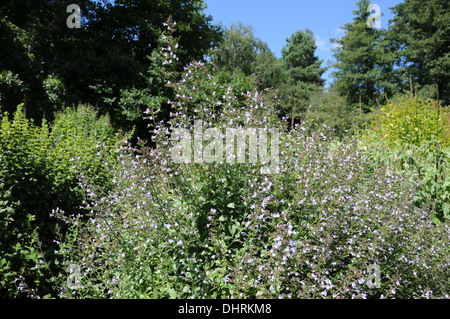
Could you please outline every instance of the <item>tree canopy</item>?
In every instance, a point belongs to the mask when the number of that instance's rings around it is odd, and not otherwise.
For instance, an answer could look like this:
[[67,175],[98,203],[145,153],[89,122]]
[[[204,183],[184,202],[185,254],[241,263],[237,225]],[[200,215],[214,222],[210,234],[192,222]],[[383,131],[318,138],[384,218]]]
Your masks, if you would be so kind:
[[181,48],[179,53],[180,65],[184,65],[192,60],[202,60],[209,49],[221,39],[220,27],[212,24],[212,17],[204,14],[205,5],[202,0],[178,0],[174,1],[152,0],[118,0],[113,4],[108,1],[98,1],[82,0],[77,2],[81,9],[81,28],[68,28],[66,21],[70,14],[65,11],[71,1],[57,0],[34,0],[22,1],[20,7],[13,1],[3,1],[0,5],[0,45],[2,49],[0,53],[0,92],[5,109],[11,113],[19,103],[25,102],[26,115],[38,119],[51,116],[54,110],[59,107],[61,102],[69,105],[84,102],[97,106],[101,113],[110,113],[115,124],[126,125],[129,104],[122,101],[121,92],[148,87],[149,83],[154,84],[149,93],[156,94],[162,89],[159,79],[150,80],[148,76],[161,77],[161,74],[147,72],[152,66],[151,54],[160,48],[158,42],[162,34],[165,21],[171,16],[177,24],[175,35]]
[[391,44],[395,50],[397,73],[403,78],[403,82],[397,84],[408,87],[409,83],[406,83],[410,77],[413,82],[424,88],[428,86],[435,92],[435,86],[438,85],[439,91],[439,96],[443,101],[444,105],[450,105],[450,78],[449,74],[450,66],[450,5],[449,1],[443,0],[429,0],[423,1],[413,0],[409,0],[399,4],[393,8],[394,17],[389,28],[389,35]]
[[323,61],[318,59],[315,53],[317,46],[314,39],[313,33],[309,30],[299,30],[288,39],[286,45],[282,50],[282,58],[287,74],[287,78],[281,89],[283,100],[283,111],[288,115],[290,110],[292,124],[299,111],[303,113],[306,111],[307,103],[311,94],[316,88],[325,85],[322,76],[326,69],[321,67]]
[[376,105],[376,99],[383,100],[386,95],[390,96],[398,92],[410,91],[410,82],[425,90],[436,92],[436,84],[439,88],[439,96],[445,104],[449,104],[449,81],[448,70],[450,66],[450,33],[449,24],[450,18],[449,1],[429,0],[424,1],[412,0],[403,2],[391,9],[395,17],[390,21],[388,29],[371,28],[366,24],[370,14],[369,10],[370,0],[361,0],[356,3],[358,10],[354,11],[355,18],[341,28],[346,32],[344,37],[331,40],[336,44],[335,54],[336,62],[334,66],[337,70],[333,73],[335,80],[332,85],[341,95],[346,96],[349,103],[355,104],[361,101],[366,112]]

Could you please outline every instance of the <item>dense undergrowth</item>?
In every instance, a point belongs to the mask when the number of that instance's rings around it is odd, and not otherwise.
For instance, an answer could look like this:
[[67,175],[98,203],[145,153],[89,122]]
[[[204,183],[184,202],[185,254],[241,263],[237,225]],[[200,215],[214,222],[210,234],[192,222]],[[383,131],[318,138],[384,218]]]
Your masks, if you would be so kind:
[[0,211],[1,215],[0,242],[1,251],[0,262],[0,296],[17,297],[24,286],[42,293],[52,291],[46,282],[51,276],[51,272],[55,270],[60,271],[59,262],[54,250],[57,246],[54,242],[56,232],[65,230],[64,223],[51,216],[52,209],[60,209],[71,215],[84,215],[83,200],[87,191],[80,184],[80,180],[89,180],[96,185],[107,187],[110,179],[107,162],[114,160],[113,155],[119,139],[114,134],[106,117],[98,118],[92,108],[81,105],[77,110],[69,109],[57,116],[55,122],[51,125],[44,121],[41,126],[34,125],[32,121],[23,119],[22,107],[19,106],[13,118],[9,119],[7,114],[2,118],[0,136]]
[[447,109],[440,106],[437,102],[430,100],[425,101],[412,97],[404,96],[395,101],[391,101],[374,115],[372,123],[359,138],[360,144],[371,156],[375,162],[383,162],[390,166],[397,172],[410,174],[421,185],[415,196],[415,201],[418,206],[428,203],[431,207],[433,220],[438,223],[448,220],[450,216],[450,113]]
[[[65,112],[51,125],[44,123],[40,128],[22,118],[20,107],[13,120],[3,117],[0,134],[1,244],[0,292],[2,297],[67,298],[449,298],[449,230],[448,123],[443,108],[436,117],[430,104],[405,98],[387,105],[374,125],[357,136],[339,139],[325,126],[319,129],[304,123],[289,131],[277,115],[277,98],[274,91],[239,90],[239,83],[228,84],[211,64],[190,63],[181,74],[172,74],[168,86],[175,92],[170,123],[158,122],[158,109],[148,109],[146,118],[153,133],[153,141],[135,146],[113,133],[106,118],[97,119],[94,110],[83,107]],[[171,151],[176,142],[170,134],[176,127],[191,130],[200,119],[206,127],[223,132],[228,128],[267,128],[269,132],[279,129],[279,170],[264,175],[264,163],[176,163]],[[371,266],[379,267],[379,281],[373,286]],[[410,124],[408,106],[416,110],[415,125]],[[169,36],[167,52],[176,52],[175,42]],[[78,265],[80,273],[68,273],[69,265]],[[270,150],[274,156],[275,145],[271,143]]]

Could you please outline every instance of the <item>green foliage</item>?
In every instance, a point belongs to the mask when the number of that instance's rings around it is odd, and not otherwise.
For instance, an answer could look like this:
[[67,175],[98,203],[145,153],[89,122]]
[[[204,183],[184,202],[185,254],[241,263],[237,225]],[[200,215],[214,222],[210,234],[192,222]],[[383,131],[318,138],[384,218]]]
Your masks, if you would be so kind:
[[121,133],[116,134],[110,124],[109,116],[99,116],[93,107],[86,105],[80,105],[76,108],[69,108],[62,112],[57,114],[49,137],[53,144],[52,156],[55,164],[60,165],[59,169],[81,173],[92,179],[96,180],[99,185],[108,186],[105,184],[109,179],[108,164],[113,158],[115,148],[120,138]]
[[[61,298],[448,298],[449,232],[448,224],[433,225],[427,208],[415,208],[416,185],[409,175],[398,172],[358,150],[357,140],[330,138],[326,130],[313,131],[301,125],[289,131],[277,117],[278,100],[273,97],[272,92],[254,90],[238,95],[233,85],[217,82],[218,70],[196,61],[185,67],[177,82],[169,84],[176,96],[171,102],[173,112],[169,123],[159,122],[153,123],[154,146],[148,147],[143,144],[137,149],[125,144],[117,150],[119,158],[112,170],[114,185],[107,191],[89,181],[83,186],[90,191],[87,207],[89,219],[67,218],[59,211],[58,216],[72,226],[67,238],[62,240],[58,251],[62,265],[77,264],[82,268],[80,289],[69,289],[64,276],[56,277],[55,282]],[[194,120],[202,120],[206,128],[215,128],[222,132],[227,128],[280,128],[280,166],[277,174],[261,174],[262,163],[197,162],[179,163],[173,160],[172,148],[178,141],[170,134],[176,128],[184,128],[191,133]],[[380,265],[380,289],[372,288],[367,284],[368,265]],[[148,109],[147,120],[157,116],[157,111]]]
[[287,44],[282,51],[282,58],[287,74],[287,78],[281,87],[280,92],[282,99],[281,109],[284,114],[289,114],[293,123],[295,118],[305,113],[310,95],[313,91],[325,83],[321,77],[325,70],[321,65],[322,61],[315,56],[315,51],[317,47],[311,30],[299,31],[295,33],[287,40]]
[[385,105],[373,118],[371,126],[365,130],[361,137],[362,146],[374,159],[376,163],[383,162],[401,172],[405,172],[413,177],[420,186],[415,198],[416,205],[420,206],[427,204],[431,207],[433,220],[437,223],[444,222],[450,218],[450,178],[448,173],[450,169],[450,112],[431,100],[425,102],[415,98],[403,97],[396,101],[392,101]]
[[52,103],[56,105],[60,105],[63,103],[64,99],[65,91],[64,84],[60,79],[55,76],[50,75],[44,80],[43,85],[44,89],[47,94],[49,99]]
[[[127,127],[137,123],[139,138],[148,124],[151,142],[128,143],[112,130],[108,116],[99,116],[91,106],[81,105],[56,114],[54,122],[36,125],[25,117],[27,111],[20,105],[12,117],[3,116],[0,129],[0,297],[61,298],[449,298],[450,179],[449,111],[414,98],[391,101],[375,115],[373,123],[355,139],[343,135],[366,119],[357,102],[348,103],[337,88],[323,93],[320,62],[314,55],[316,49],[312,32],[296,32],[288,41],[281,62],[255,40],[250,29],[236,29],[231,42],[245,44],[241,49],[225,43],[221,54],[229,61],[222,68],[200,61],[184,62],[188,57],[201,55],[214,37],[205,24],[203,1],[116,1],[124,6],[81,1],[91,30],[62,39],[66,44],[79,41],[94,51],[103,52],[110,60],[99,66],[97,53],[87,58],[96,70],[78,69],[80,60],[74,51],[74,64],[62,67],[66,74],[33,67],[34,52],[43,52],[33,37],[42,41],[48,33],[31,32],[16,14],[12,22],[0,17],[0,31],[8,31],[4,43],[19,38],[17,50],[25,54],[21,59],[33,72],[6,67],[0,74],[0,85],[20,95],[29,89],[27,77],[37,71],[36,81],[49,100],[59,103],[79,90],[86,99],[89,86],[102,110]],[[279,130],[279,153],[270,142],[271,161],[279,157],[278,170],[265,175],[259,147],[259,163],[206,162],[205,156],[187,163],[175,162],[173,148],[179,141],[171,133],[180,128],[195,134],[194,123],[202,120],[202,133],[214,128],[222,138],[228,128]],[[383,82],[371,86],[367,74],[382,74],[390,68],[391,54],[374,64],[375,72],[359,69],[345,75],[366,82],[356,88],[369,101]],[[280,103],[287,114],[293,105],[291,117],[302,115],[308,122],[290,128],[279,119]],[[382,45],[366,49],[355,45],[357,57],[380,57],[377,51],[391,52]],[[380,288],[369,287],[368,274],[370,265],[380,266]],[[68,266],[79,265],[80,287],[70,287]],[[357,30],[365,19],[361,14],[368,1],[359,1],[360,15],[348,28]],[[211,146],[207,137],[190,139],[197,148]],[[188,36],[193,30],[206,36],[200,46]],[[345,46],[364,41],[353,33],[342,49],[346,56]],[[36,10],[62,4],[58,1],[40,2]],[[88,77],[103,71],[112,78]],[[424,85],[420,94],[430,95],[430,86]],[[281,89],[281,99],[268,86]],[[166,16],[173,11],[178,25]],[[166,33],[156,21],[166,21]],[[114,37],[121,45],[110,46]],[[145,20],[141,14],[151,15],[152,20]],[[108,71],[110,65],[118,65],[116,70]],[[55,66],[62,61],[55,55]],[[355,89],[349,81],[346,89]],[[99,35],[106,38],[96,43]]]
[[0,184],[1,248],[2,276],[0,280],[0,292],[3,297],[12,297],[28,295],[43,296],[52,293],[51,285],[48,280],[53,272],[59,270],[58,261],[54,255],[57,228],[64,232],[64,225],[52,216],[52,210],[63,209],[68,214],[82,214],[81,206],[86,195],[80,184],[80,178],[88,179],[98,185],[108,186],[109,176],[108,167],[113,159],[113,150],[118,141],[111,129],[107,118],[97,119],[93,109],[82,105],[78,110],[70,109],[59,115],[51,129],[45,120],[39,128],[30,121],[23,118],[23,108],[19,106],[11,122],[5,113],[1,122],[0,139]]
[[423,101],[413,98],[402,97],[397,101],[390,101],[379,110],[379,116],[375,115],[376,117],[372,124],[371,130],[379,136],[390,142],[405,144],[410,144],[419,146],[434,139],[443,147],[450,146],[450,111],[438,106],[436,102],[432,100]]
[[404,82],[398,82],[398,89],[403,88],[404,90],[408,88],[408,82],[410,77],[422,87],[430,84],[435,92],[436,83],[439,88],[439,98],[443,101],[443,105],[450,105],[450,82],[447,70],[450,68],[450,57],[448,53],[450,50],[450,31],[448,27],[450,19],[450,7],[447,1],[441,0],[427,0],[425,1],[413,0],[401,2],[392,9],[394,17],[391,23],[388,36],[399,67],[393,72],[399,74],[402,78]]
[[[0,40],[0,73],[9,72],[22,82],[22,86],[10,85],[0,79],[0,93],[3,105],[9,113],[13,113],[17,104],[24,102],[27,116],[35,119],[38,124],[44,116],[50,121],[55,111],[59,111],[63,101],[67,105],[86,103],[97,106],[102,114],[110,114],[112,123],[116,128],[129,129],[131,123],[122,121],[124,112],[132,124],[138,126],[143,123],[135,119],[142,119],[142,103],[148,102],[136,93],[148,86],[148,78],[140,76],[156,65],[154,60],[147,59],[159,51],[158,41],[164,29],[164,24],[170,15],[177,23],[176,37],[183,49],[178,55],[184,65],[193,59],[201,59],[215,43],[220,40],[221,33],[219,28],[211,23],[212,18],[204,13],[206,5],[202,0],[182,1],[138,1],[120,0],[114,2],[102,1],[81,0],[76,3],[81,9],[82,21],[80,30],[67,28],[66,21],[69,15],[65,10],[71,2],[66,0],[37,0],[25,1],[18,7],[10,1],[0,3],[0,32],[3,36]],[[150,88],[153,97],[164,90],[164,75],[157,72],[149,75],[153,78]]]
[[[120,116],[116,115],[120,120],[121,126],[130,129],[135,126],[135,135],[142,139],[149,139],[147,124],[142,120],[145,109],[160,110],[159,119],[164,120],[170,117],[170,107],[168,102],[174,95],[173,90],[167,84],[175,81],[180,67],[179,57],[175,54],[180,52],[179,42],[174,37],[175,27],[175,22],[169,18],[166,22],[167,26],[167,30],[163,32],[158,42],[158,47],[148,58],[150,65],[145,73],[140,74],[142,79],[146,82],[145,86],[141,88],[122,89],[120,93],[120,98],[119,105],[121,110]],[[113,104],[115,99],[109,99],[109,103]],[[173,48],[172,52],[166,49]]]
[[[86,269],[82,282],[83,287],[78,291],[71,291],[60,277],[61,297],[130,298],[170,298],[182,296],[199,296],[229,297],[229,286],[224,280],[229,263],[226,259],[244,246],[246,236],[242,233],[248,204],[243,201],[242,195],[251,196],[245,180],[254,173],[261,177],[259,171],[260,165],[212,165],[204,163],[192,165],[181,165],[164,159],[170,157],[170,150],[167,146],[167,137],[160,123],[154,129],[156,149],[141,147],[136,157],[129,146],[121,148],[118,164],[113,171],[115,183],[111,192],[105,193],[89,183],[86,187],[92,190],[90,210],[90,221],[81,226],[84,237],[77,238],[76,245],[63,244],[62,252],[63,264],[77,263]],[[178,82],[172,84],[176,98],[171,102],[174,111],[171,121],[171,126],[190,125],[192,119],[200,119],[216,128],[225,129],[231,120],[245,127],[260,124],[279,123],[269,95],[260,94],[254,90],[244,93],[240,83],[225,84],[228,73],[197,62],[187,66]],[[148,109],[149,119],[156,111]]]
[[341,27],[345,32],[344,37],[331,40],[336,46],[334,55],[337,61],[334,66],[338,70],[332,73],[336,80],[331,84],[339,94],[347,98],[348,104],[358,105],[361,99],[363,110],[365,113],[370,111],[370,108],[375,106],[377,97],[385,95],[383,93],[391,94],[389,84],[393,81],[387,77],[391,76],[391,70],[388,63],[391,58],[391,52],[383,47],[384,31],[385,30],[367,27],[367,20],[370,13],[366,12],[371,1],[367,0],[362,0],[357,2],[358,10],[353,12],[355,16],[352,22],[348,23]]
[[342,138],[348,136],[357,131],[357,129],[365,120],[365,115],[360,112],[347,102],[347,100],[339,95],[335,90],[329,89],[325,93],[322,88],[312,92],[309,101],[309,105],[305,115],[305,121],[313,121],[315,128],[320,128],[320,126],[324,125],[332,129],[338,137]]
[[284,65],[282,61],[276,58],[272,52],[261,52],[256,58],[253,71],[254,77],[258,84],[259,89],[264,90],[262,89],[270,88],[279,89],[286,77]]
[[358,105],[361,96],[364,111],[369,112],[371,108],[376,107],[377,98],[380,103],[386,103],[385,96],[389,97],[398,92],[403,93],[408,92],[410,79],[424,89],[430,85],[435,93],[438,84],[439,97],[445,105],[449,103],[448,91],[449,85],[449,78],[446,71],[449,67],[450,60],[448,54],[450,48],[448,23],[450,15],[450,10],[447,1],[435,0],[420,1],[416,0],[402,2],[392,8],[393,18],[390,22],[388,29],[368,28],[366,21],[370,14],[367,10],[370,0],[362,0],[357,2],[358,10],[354,11],[355,16],[352,22],[345,24],[342,28],[345,32],[344,37],[331,40],[337,45],[334,56],[338,62],[334,65],[338,70],[333,73],[335,80],[332,85],[336,88],[341,95],[346,97],[351,104]]
[[[236,77],[238,81],[242,81],[243,76],[248,77],[251,81],[256,83],[259,89],[274,88],[278,88],[282,82],[284,77],[284,71],[282,62],[271,52],[266,43],[255,37],[253,29],[249,26],[238,23],[225,30],[224,34],[223,41],[211,51],[211,60],[222,72],[227,73],[231,76]],[[235,80],[230,79],[229,82],[234,82]]]
[[220,68],[222,68],[233,73],[234,71],[239,70],[243,72],[247,77],[253,73],[253,66],[259,54],[266,52],[270,52],[266,43],[258,39],[254,35],[254,31],[251,26],[245,25],[241,23],[231,25],[229,29],[225,29],[223,41],[212,51],[211,56],[212,62]]
[[1,72],[0,77],[0,81],[1,85],[4,85],[9,87],[12,89],[20,90],[23,86],[23,82],[19,79],[17,74],[14,74],[10,71],[5,71],[5,70]]
[[301,82],[306,82],[318,85],[323,85],[323,80],[320,75],[326,70],[320,67],[322,61],[315,56],[315,52],[317,48],[315,42],[313,33],[308,29],[304,31],[298,31],[289,38],[287,40],[287,44],[282,51],[282,59],[286,66],[290,77],[295,85]]

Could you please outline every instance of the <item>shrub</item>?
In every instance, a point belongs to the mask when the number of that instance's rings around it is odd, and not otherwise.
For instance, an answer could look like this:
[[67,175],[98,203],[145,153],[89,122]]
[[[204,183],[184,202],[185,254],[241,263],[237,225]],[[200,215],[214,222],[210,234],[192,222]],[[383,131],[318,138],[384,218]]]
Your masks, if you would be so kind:
[[[161,123],[157,123],[153,130],[156,149],[142,147],[137,150],[128,145],[118,149],[119,159],[114,171],[113,188],[107,195],[89,182],[84,188],[90,189],[89,222],[84,223],[76,219],[71,220],[59,215],[77,230],[76,240],[68,244],[66,240],[61,240],[61,248],[58,252],[64,259],[63,265],[79,264],[83,270],[83,288],[77,291],[71,291],[64,281],[64,277],[59,278],[62,297],[107,297],[126,298],[192,296],[229,296],[226,286],[217,288],[217,283],[221,283],[227,269],[227,258],[243,246],[246,239],[241,237],[246,208],[240,194],[249,195],[246,184],[247,177],[259,174],[260,164],[253,167],[246,165],[177,164],[170,160],[170,147],[175,141],[170,139],[170,131]],[[266,127],[279,122],[275,109],[266,102],[272,99],[271,95],[255,91],[238,93],[241,83],[226,85],[220,79],[225,74],[210,74],[215,68],[199,63],[192,63],[184,69],[178,83],[173,84],[177,99],[172,102],[173,116],[170,122],[171,128],[183,127],[190,128],[194,120],[202,120],[205,124],[224,131],[227,127]],[[147,110],[149,119],[154,119],[158,116]],[[220,252],[225,246],[231,252],[224,255]],[[222,215],[213,215],[218,211]]]
[[[163,149],[142,149],[138,156],[129,146],[120,150],[120,163],[114,171],[114,188],[107,196],[97,195],[89,207],[92,219],[78,230],[78,238],[72,247],[64,252],[66,266],[75,263],[81,266],[82,289],[70,290],[61,282],[61,297],[108,298],[448,298],[449,224],[433,225],[426,210],[415,208],[413,201],[415,187],[407,177],[393,173],[383,166],[375,167],[368,156],[358,152],[356,142],[337,143],[318,133],[309,137],[301,127],[290,136],[285,132],[281,174],[262,176],[258,168],[248,164],[222,165],[192,164],[173,165]],[[381,280],[379,289],[368,286],[368,265],[380,266]]]
[[82,214],[81,207],[87,191],[80,187],[80,177],[89,178],[97,185],[107,186],[109,161],[113,160],[111,151],[117,141],[105,118],[97,120],[96,115],[92,108],[81,106],[78,110],[68,109],[66,113],[59,115],[51,129],[45,120],[40,127],[34,125],[32,120],[23,119],[22,106],[19,106],[10,122],[6,113],[2,120],[0,132],[0,194],[1,239],[0,243],[1,259],[0,293],[2,297],[32,296],[41,297],[52,293],[50,279],[53,272],[57,272],[59,262],[54,256],[56,234],[59,230],[64,231],[63,224],[51,215],[53,209],[62,209],[68,214]]
[[[434,226],[428,216],[427,211],[418,209],[413,204],[415,188],[406,176],[396,174],[381,165],[373,166],[370,157],[358,152],[356,142],[349,140],[339,143],[329,139],[326,134],[315,133],[310,137],[305,134],[305,129],[300,128],[290,136],[286,145],[286,157],[281,174],[261,185],[259,194],[271,194],[265,206],[262,201],[249,215],[250,224],[247,231],[262,230],[253,242],[248,244],[248,249],[240,251],[236,259],[241,261],[232,269],[234,286],[239,288],[233,296],[280,298],[400,298],[447,297],[448,283],[445,267],[448,267],[448,256],[449,230],[448,225]],[[378,265],[381,270],[381,281],[379,290],[367,285],[369,265]],[[266,224],[272,224],[272,231],[267,233]]]
[[450,169],[450,113],[446,109],[439,107],[430,100],[424,102],[420,100],[402,97],[397,101],[391,101],[377,113],[376,113],[370,126],[360,134],[361,148],[371,155],[372,159],[377,163],[383,162],[396,170],[411,175],[421,185],[415,196],[416,206],[427,204],[432,208],[432,218],[437,223],[450,219],[450,177],[448,173]]
[[433,139],[437,140],[441,146],[446,147],[450,145],[450,112],[439,106],[432,100],[423,101],[415,98],[402,97],[395,101],[390,101],[376,113],[370,130],[389,142],[420,146]]
[[336,91],[330,90],[324,93],[321,89],[313,92],[311,95],[308,109],[304,117],[306,121],[312,121],[315,127],[319,129],[323,125],[332,128],[337,136],[341,138],[348,136],[355,132],[358,127],[365,121],[366,116],[356,109],[354,105],[349,105],[345,98],[341,97]]
[[[84,187],[90,190],[89,221],[58,215],[71,226],[70,237],[61,241],[59,252],[65,266],[75,263],[82,268],[80,290],[70,290],[62,276],[58,278],[61,297],[108,298],[407,298],[448,298],[449,224],[432,224],[426,208],[416,208],[413,201],[417,186],[409,175],[394,173],[391,168],[382,164],[373,165],[370,155],[359,153],[356,140],[338,141],[329,137],[325,130],[313,131],[301,126],[290,132],[281,125],[276,115],[277,101],[269,92],[250,91],[237,98],[231,85],[215,86],[214,76],[204,64],[194,63],[186,67],[178,82],[172,84],[177,98],[171,102],[174,112],[168,126],[163,122],[153,124],[154,148],[124,145],[118,149],[119,160],[113,169],[113,187],[107,193],[88,182]],[[176,142],[170,131],[176,128],[191,129],[194,120],[203,120],[206,126],[223,130],[228,127],[257,127],[280,128],[280,170],[278,174],[261,174],[261,164],[199,163],[176,163],[171,156],[171,148]],[[369,265],[378,265],[380,269],[380,288],[374,288],[368,284]],[[147,110],[149,119],[155,118],[155,114]],[[219,97],[216,90],[225,89]]]

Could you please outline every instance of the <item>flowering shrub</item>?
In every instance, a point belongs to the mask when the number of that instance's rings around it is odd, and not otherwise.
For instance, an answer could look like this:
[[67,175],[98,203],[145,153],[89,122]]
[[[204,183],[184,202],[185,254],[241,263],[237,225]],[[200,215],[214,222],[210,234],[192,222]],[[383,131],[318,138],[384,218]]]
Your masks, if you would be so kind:
[[[414,197],[418,186],[407,174],[399,174],[381,163],[374,164],[368,155],[360,152],[354,140],[339,141],[325,128],[315,132],[301,125],[289,132],[277,117],[277,100],[272,92],[252,90],[236,94],[233,85],[219,82],[213,66],[195,62],[187,66],[181,74],[168,83],[175,92],[170,123],[157,122],[157,112],[151,109],[146,112],[153,134],[153,145],[149,147],[142,143],[137,149],[125,143],[117,151],[118,160],[112,171],[112,188],[108,192],[88,181],[82,186],[90,193],[85,205],[89,219],[69,218],[60,211],[53,212],[67,223],[71,231],[61,238],[57,253],[65,265],[78,264],[81,268],[79,289],[70,289],[66,282],[67,274],[55,276],[53,281],[60,297],[115,298],[449,298],[449,224],[432,224],[427,207],[415,208]],[[175,142],[170,133],[176,128],[192,129],[195,120],[202,120],[206,126],[220,129],[260,127],[280,128],[280,168],[277,174],[261,174],[261,163],[176,163],[171,157],[171,149]],[[379,267],[379,283],[371,285],[369,267],[374,265]],[[176,53],[175,47],[167,51]]]
[[[382,166],[374,167],[368,157],[358,152],[355,142],[349,141],[340,144],[327,141],[326,135],[316,133],[308,138],[300,129],[292,134],[288,145],[289,152],[281,174],[261,187],[273,194],[270,205],[258,207],[249,218],[257,222],[251,229],[262,228],[271,221],[273,230],[270,236],[265,230],[246,253],[241,256],[242,260],[247,261],[235,269],[236,282],[247,282],[246,291],[252,287],[256,297],[311,298],[366,298],[373,297],[396,298],[414,298],[432,296],[444,297],[448,291],[448,274],[445,270],[448,261],[449,225],[434,226],[426,211],[416,209],[413,204],[414,187],[407,178],[391,172]],[[367,284],[369,265],[380,265],[381,273],[381,285],[379,289],[370,288]],[[434,242],[432,249],[429,242]]]

